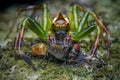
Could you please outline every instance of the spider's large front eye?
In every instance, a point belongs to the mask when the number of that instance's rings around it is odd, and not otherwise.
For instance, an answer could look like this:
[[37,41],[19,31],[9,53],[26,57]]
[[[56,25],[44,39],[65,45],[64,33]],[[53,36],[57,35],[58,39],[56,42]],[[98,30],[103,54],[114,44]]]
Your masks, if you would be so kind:
[[56,26],[55,29],[55,30],[59,30],[60,28],[60,26]]
[[62,28],[61,26],[62,30],[66,30],[66,26],[62,26]]

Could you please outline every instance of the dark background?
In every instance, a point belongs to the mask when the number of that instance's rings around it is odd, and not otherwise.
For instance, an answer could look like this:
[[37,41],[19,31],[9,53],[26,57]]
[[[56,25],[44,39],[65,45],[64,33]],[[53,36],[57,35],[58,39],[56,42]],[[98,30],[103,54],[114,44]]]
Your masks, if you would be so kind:
[[4,11],[4,10],[13,5],[20,4],[28,4],[32,5],[46,1],[47,0],[15,0],[17,1],[13,0],[7,0],[9,1],[2,0],[0,3],[0,12]]

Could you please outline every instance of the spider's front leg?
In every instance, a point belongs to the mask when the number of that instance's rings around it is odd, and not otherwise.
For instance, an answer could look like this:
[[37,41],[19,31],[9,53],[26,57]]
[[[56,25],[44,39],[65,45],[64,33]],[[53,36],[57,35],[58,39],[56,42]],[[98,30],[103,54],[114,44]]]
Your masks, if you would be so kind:
[[87,11],[89,16],[91,16],[96,23],[97,27],[97,36],[93,47],[92,52],[91,52],[93,56],[94,56],[94,55],[96,52],[98,45],[100,37],[102,31],[100,30],[102,30],[106,33],[108,41],[107,44],[107,51],[108,49],[107,54],[107,58],[109,58],[110,54],[110,45],[111,47],[110,42],[110,34],[106,27],[104,25],[100,19],[99,21],[99,19],[94,12],[90,11]]
[[[92,51],[91,50],[92,57],[95,56],[99,41],[101,32],[101,29],[103,29],[103,31],[107,34],[108,40],[108,47],[107,45],[108,51],[107,56],[109,59],[110,47],[110,36],[109,32],[103,24],[97,17],[96,14],[91,11],[88,11],[83,8],[82,7],[78,5],[74,5],[74,6],[71,11],[70,16],[73,18],[70,18],[71,22],[70,20],[72,28],[73,29],[75,29],[75,35],[73,35],[73,39],[78,40],[78,41],[89,34],[96,29],[97,29],[97,33],[96,36],[98,37],[96,37]],[[87,24],[88,20],[88,17],[91,17],[95,22],[96,23],[88,26]],[[83,14],[82,18],[79,17],[79,12],[82,12]],[[80,18],[80,23],[79,21]]]
[[[37,10],[42,9],[42,22],[43,24],[42,24],[42,27],[44,27],[44,29],[47,29],[48,28],[48,24],[49,24],[50,20],[48,20],[48,18],[49,16],[48,16],[48,7],[47,4],[44,3],[41,3],[41,4],[32,5],[25,8],[20,8],[20,9],[18,9],[18,11],[16,12],[15,18],[12,25],[11,26],[6,36],[5,37],[6,40],[8,37],[10,37],[11,34],[12,33],[13,29],[15,27],[17,20],[21,13],[31,10],[32,12],[30,16],[34,18],[36,17],[35,14]],[[49,22],[48,22],[49,21]]]
[[22,23],[20,23],[18,27],[20,27],[20,29],[18,29],[17,35],[14,42],[14,48],[16,57],[20,58],[24,60],[30,65],[32,66],[35,71],[36,69],[32,62],[31,61],[24,53],[21,49],[22,47],[22,43],[24,35],[26,28],[28,28],[38,35],[40,38],[45,40],[46,38],[47,40],[47,34],[46,33],[40,25],[33,19],[29,17],[25,18],[27,19],[24,19]]
[[[39,5],[35,5],[29,8],[30,7],[26,8],[20,9],[18,12],[12,27],[11,26],[11,31],[12,29],[13,28],[18,16],[19,16],[20,13],[25,11],[27,10],[31,10],[42,9],[42,24],[43,22],[42,27],[36,20],[35,22],[34,18],[28,17],[26,18],[21,22],[20,23],[18,26],[17,34],[14,42],[14,48],[16,57],[22,59],[28,63],[28,64],[32,66],[35,71],[36,69],[32,62],[29,58],[29,57],[26,56],[22,50],[22,43],[24,35],[26,29],[28,28],[32,31],[38,36],[42,39],[45,40],[47,39],[47,34],[46,30],[49,29],[48,26],[49,25],[50,25],[48,21],[51,19],[48,19],[48,9],[46,4],[37,4]],[[46,50],[46,46],[44,43],[40,45],[37,44],[36,46],[32,46],[35,48],[31,49],[35,52],[36,56],[37,54],[34,50],[37,45],[37,48],[40,47],[43,47],[41,48],[43,49],[38,51],[40,52],[43,50],[45,52]],[[44,54],[46,53],[42,53],[43,54]],[[39,50],[35,50],[37,51]],[[41,54],[41,53],[38,53],[40,54]]]

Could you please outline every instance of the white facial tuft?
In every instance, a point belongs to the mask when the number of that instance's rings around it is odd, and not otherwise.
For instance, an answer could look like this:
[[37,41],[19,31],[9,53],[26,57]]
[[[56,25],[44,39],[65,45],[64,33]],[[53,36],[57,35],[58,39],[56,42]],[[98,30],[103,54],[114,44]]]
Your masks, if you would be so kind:
[[69,22],[68,18],[65,18],[65,19],[67,22],[68,24]]
[[58,19],[56,17],[54,18],[52,23],[53,23]]

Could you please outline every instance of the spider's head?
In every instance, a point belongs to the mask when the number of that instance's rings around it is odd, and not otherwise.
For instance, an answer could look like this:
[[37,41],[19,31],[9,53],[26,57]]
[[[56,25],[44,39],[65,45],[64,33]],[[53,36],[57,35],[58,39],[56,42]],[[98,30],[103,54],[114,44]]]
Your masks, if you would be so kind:
[[61,12],[60,12],[58,16],[53,19],[52,28],[53,33],[54,32],[60,30],[62,30],[68,32],[70,29],[69,22],[67,18],[65,17],[64,16]]
[[58,16],[54,18],[52,26],[52,30],[55,34],[55,37],[58,43],[59,44],[63,44],[63,42],[65,38],[66,37],[68,32],[69,32],[70,28],[68,19],[62,15],[61,11]]

